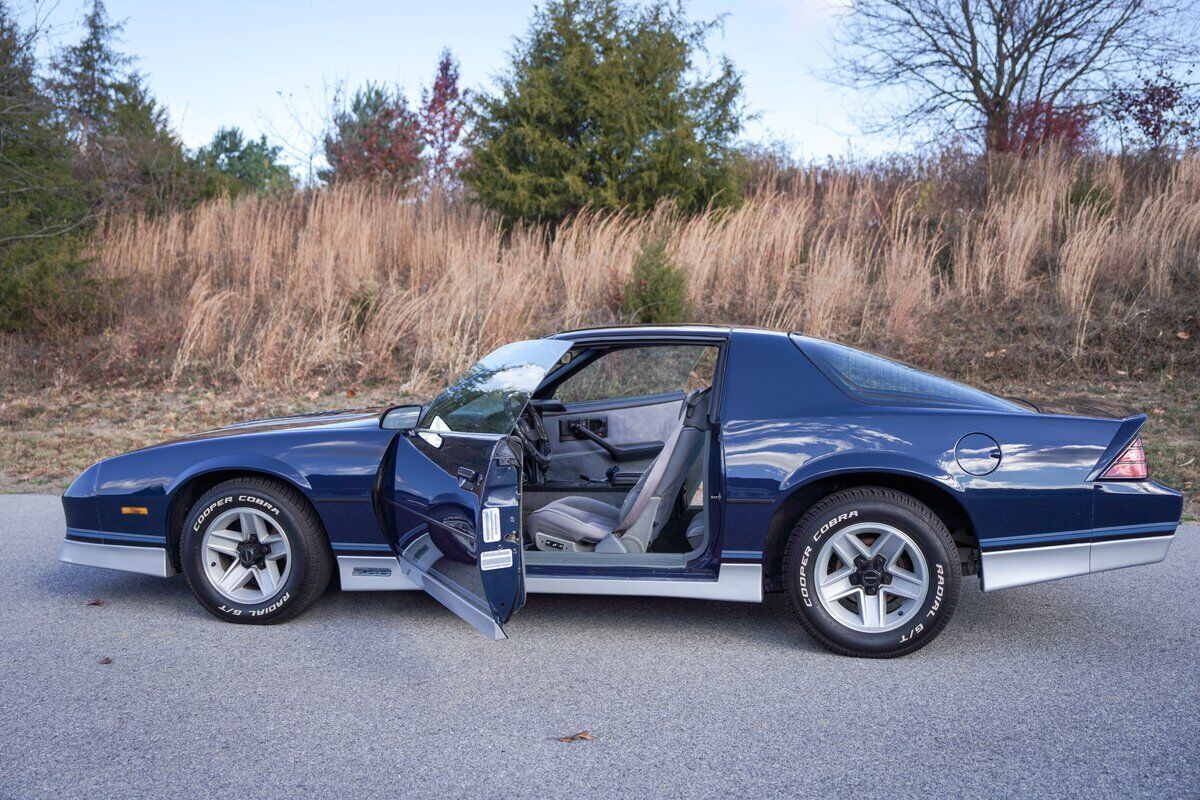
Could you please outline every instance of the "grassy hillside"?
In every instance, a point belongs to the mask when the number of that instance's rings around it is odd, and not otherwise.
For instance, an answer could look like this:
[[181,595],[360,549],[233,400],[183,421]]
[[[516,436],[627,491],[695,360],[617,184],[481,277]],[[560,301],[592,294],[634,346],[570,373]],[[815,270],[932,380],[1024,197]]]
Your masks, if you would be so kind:
[[[747,200],[739,208],[683,217],[666,208],[641,218],[583,213],[556,228],[510,228],[472,204],[443,197],[414,198],[354,185],[280,198],[211,203],[181,215],[107,219],[90,245],[89,318],[51,321],[39,332],[0,339],[0,434],[8,454],[0,486],[56,485],[85,460],[141,440],[102,441],[67,459],[55,450],[100,418],[151,437],[164,433],[163,414],[174,413],[170,428],[188,430],[263,411],[310,404],[352,404],[347,389],[381,399],[424,394],[497,343],[574,326],[618,322],[630,271],[645,246],[664,241],[668,260],[684,274],[691,319],[803,330],[875,350],[999,391],[1041,396],[1088,393],[1110,395],[1151,414],[1149,444],[1158,474],[1195,492],[1200,481],[1196,391],[1200,376],[1200,157],[1166,161],[1043,157],[1024,161],[953,157],[927,162],[820,168],[759,175]],[[52,435],[52,455],[34,441]]]

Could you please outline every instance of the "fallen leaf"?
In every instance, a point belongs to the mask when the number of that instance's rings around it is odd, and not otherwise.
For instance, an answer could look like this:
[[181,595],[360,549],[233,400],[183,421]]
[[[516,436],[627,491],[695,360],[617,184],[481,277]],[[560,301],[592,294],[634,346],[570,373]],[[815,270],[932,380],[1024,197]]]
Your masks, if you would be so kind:
[[306,399],[311,401],[316,400],[319,396],[319,392],[314,390],[309,392],[305,395]]
[[1176,333],[1177,338],[1182,340],[1186,340],[1190,338],[1190,335],[1185,331],[1181,330]]
[[357,393],[355,389],[351,388],[346,390],[346,395],[349,399],[355,397]]
[[112,659],[106,656],[100,659],[98,663],[101,665],[109,665],[113,663]]
[[591,734],[589,730],[583,730],[579,732],[571,735],[559,737],[551,737],[552,739],[562,743],[571,743],[579,741],[594,741],[596,737]]
[[103,599],[95,598],[87,601],[86,605],[91,606],[101,606],[105,605],[105,601]]

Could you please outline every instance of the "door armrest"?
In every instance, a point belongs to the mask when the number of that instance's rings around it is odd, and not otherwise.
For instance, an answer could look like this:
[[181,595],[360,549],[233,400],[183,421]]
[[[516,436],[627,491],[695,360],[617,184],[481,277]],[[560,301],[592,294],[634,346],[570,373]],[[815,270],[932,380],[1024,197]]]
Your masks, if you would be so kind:
[[664,442],[650,442],[634,443],[618,445],[608,441],[579,422],[572,422],[569,429],[575,434],[591,440],[605,450],[615,461],[620,462],[648,459],[654,457],[662,450]]

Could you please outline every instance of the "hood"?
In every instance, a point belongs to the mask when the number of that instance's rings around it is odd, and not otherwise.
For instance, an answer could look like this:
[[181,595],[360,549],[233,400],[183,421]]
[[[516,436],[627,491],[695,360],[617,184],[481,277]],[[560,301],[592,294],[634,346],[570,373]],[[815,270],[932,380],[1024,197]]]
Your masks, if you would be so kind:
[[241,422],[213,430],[182,436],[160,444],[169,444],[210,439],[263,434],[301,429],[334,429],[342,427],[362,427],[377,426],[386,408],[377,408],[325,411],[279,417],[259,419]]

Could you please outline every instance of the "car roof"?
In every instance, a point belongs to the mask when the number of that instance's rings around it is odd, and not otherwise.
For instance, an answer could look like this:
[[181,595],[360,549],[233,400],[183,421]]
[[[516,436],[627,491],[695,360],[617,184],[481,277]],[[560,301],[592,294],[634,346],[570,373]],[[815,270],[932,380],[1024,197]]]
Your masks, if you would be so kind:
[[[667,338],[694,336],[728,336],[736,327],[727,325],[691,324],[658,324],[654,325],[637,324],[633,325],[615,325],[583,328],[561,331],[546,338],[563,339],[619,338],[644,338],[660,336]],[[764,332],[777,333],[783,332],[760,329]]]

